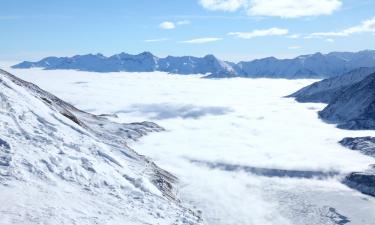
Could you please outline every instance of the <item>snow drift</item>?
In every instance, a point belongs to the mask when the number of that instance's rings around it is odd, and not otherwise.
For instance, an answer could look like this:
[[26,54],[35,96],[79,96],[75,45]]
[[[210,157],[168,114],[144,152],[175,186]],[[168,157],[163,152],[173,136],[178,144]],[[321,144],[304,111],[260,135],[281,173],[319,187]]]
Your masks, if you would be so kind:
[[124,124],[114,123],[102,116],[93,115],[80,110],[51,94],[0,69],[0,187],[1,191],[0,224],[151,224],[201,224],[200,218],[190,210],[182,206],[176,194],[176,177],[160,168],[147,158],[137,153],[126,145],[128,140],[136,140],[150,132],[163,131],[162,127],[150,122]]

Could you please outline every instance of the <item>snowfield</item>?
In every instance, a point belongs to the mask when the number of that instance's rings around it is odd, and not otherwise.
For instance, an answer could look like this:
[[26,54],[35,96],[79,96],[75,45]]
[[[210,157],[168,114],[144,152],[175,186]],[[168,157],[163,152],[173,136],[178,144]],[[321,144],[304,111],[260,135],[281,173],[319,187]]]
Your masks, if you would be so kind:
[[73,71],[48,71],[37,69],[7,69],[12,73],[39,86],[81,109],[96,114],[108,114],[107,118],[116,122],[152,121],[165,128],[166,132],[154,133],[140,139],[129,143],[133,149],[155,161],[157,165],[179,177],[179,196],[185,206],[193,209],[201,214],[207,224],[224,225],[272,225],[342,224],[371,225],[375,220],[375,199],[350,189],[339,182],[346,173],[365,170],[370,164],[375,164],[375,159],[341,147],[337,142],[345,137],[366,136],[375,136],[375,131],[350,131],[337,129],[334,125],[324,123],[318,119],[316,112],[323,108],[324,104],[300,104],[291,99],[283,97],[313,82],[312,80],[256,79],[237,78],[214,80],[191,76],[172,75],[160,72],[146,73],[96,73]]

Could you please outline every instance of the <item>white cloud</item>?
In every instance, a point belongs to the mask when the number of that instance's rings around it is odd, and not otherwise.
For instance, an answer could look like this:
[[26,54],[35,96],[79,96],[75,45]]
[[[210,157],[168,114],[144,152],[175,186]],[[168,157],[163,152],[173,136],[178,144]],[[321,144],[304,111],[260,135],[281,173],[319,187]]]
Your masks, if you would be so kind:
[[174,23],[169,21],[164,21],[166,22],[161,22],[163,23],[159,24],[159,28],[164,29],[170,30],[171,29],[175,29],[175,27],[176,27]]
[[178,25],[188,25],[192,23],[188,20],[180,20],[182,21],[178,21],[177,24]]
[[333,43],[334,41],[334,39],[329,38],[325,40],[328,42],[329,42]]
[[340,31],[334,32],[321,32],[313,33],[307,37],[343,37],[348,36],[353,34],[362,33],[375,33],[375,18],[372,19],[368,20],[362,22],[360,25],[351,27]]
[[272,36],[279,36],[288,34],[289,31],[287,29],[276,28],[272,28],[268,29],[260,30],[256,30],[249,32],[231,32],[227,34],[239,38],[246,39],[250,39],[255,37]]
[[288,35],[287,38],[293,39],[297,39],[301,37],[301,35],[299,34],[291,34],[293,35]]
[[256,16],[273,16],[287,18],[293,18],[307,16],[329,15],[342,6],[342,0],[200,0],[199,3],[205,8],[209,10],[216,10],[227,11],[231,12],[236,11],[240,9],[244,9],[249,15]]
[[216,10],[233,12],[246,5],[247,0],[199,0],[199,2],[205,9],[216,11]]
[[143,41],[145,42],[161,42],[169,40],[170,39],[164,38],[161,38],[157,39],[149,39]]
[[169,30],[174,29],[178,26],[188,25],[192,23],[188,20],[180,20],[182,21],[173,22],[169,21],[165,21],[160,24],[159,23],[159,28],[164,29],[165,29]]
[[341,0],[251,0],[249,5],[248,12],[250,15],[261,16],[274,16],[286,18],[293,18],[307,16],[330,15],[336,10],[340,8],[342,4]]
[[201,38],[193,39],[179,42],[182,43],[197,44],[202,44],[212,42],[218,41],[222,40],[222,38],[208,37],[204,38]]

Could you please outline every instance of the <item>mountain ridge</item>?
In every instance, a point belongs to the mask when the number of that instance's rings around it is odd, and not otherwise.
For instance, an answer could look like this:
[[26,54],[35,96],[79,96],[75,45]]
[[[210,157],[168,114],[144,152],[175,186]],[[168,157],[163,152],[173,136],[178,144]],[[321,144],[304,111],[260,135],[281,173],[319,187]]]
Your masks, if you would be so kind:
[[133,55],[124,52],[107,57],[99,53],[98,54],[76,55],[72,57],[48,57],[36,62],[24,61],[11,67],[20,69],[37,67],[49,70],[60,69],[70,69],[94,72],[118,72],[122,71],[131,72],[148,72],[159,71],[177,74],[203,74],[210,78],[243,77],[259,78],[257,77],[298,79],[299,78],[326,78],[340,75],[361,67],[375,67],[375,50],[365,50],[357,52],[333,52],[325,54],[319,53],[298,56],[291,59],[279,59],[274,57],[270,57],[248,61],[241,61],[237,63],[221,60],[213,55],[207,55],[203,57],[185,56],[169,56],[162,58],[156,56],[149,52],[143,52],[139,54]]
[[[1,223],[10,224],[31,225],[43,223],[50,224],[150,224],[156,221],[160,224],[201,224],[202,222],[194,212],[183,206],[177,197],[176,186],[178,181],[175,176],[162,169],[146,157],[137,153],[127,145],[128,141],[137,139],[151,132],[157,132],[165,129],[152,122],[128,123],[115,123],[103,116],[98,116],[82,111],[31,83],[24,81],[5,71],[0,70],[0,185],[2,193],[0,201],[5,203],[0,205]],[[28,195],[24,194],[27,189]]]

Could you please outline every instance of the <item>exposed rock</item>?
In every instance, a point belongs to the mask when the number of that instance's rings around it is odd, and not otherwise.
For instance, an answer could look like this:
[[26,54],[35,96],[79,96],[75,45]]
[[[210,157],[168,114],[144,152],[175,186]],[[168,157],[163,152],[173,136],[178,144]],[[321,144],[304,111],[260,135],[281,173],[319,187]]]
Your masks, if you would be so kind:
[[299,102],[309,102],[330,103],[341,95],[345,90],[349,86],[359,82],[369,75],[375,72],[375,68],[370,68],[362,67],[364,68],[359,68],[351,71],[342,75],[316,82],[310,85],[305,87],[290,95],[287,97],[293,97]]
[[328,106],[318,113],[320,117],[329,122],[338,123],[338,127],[340,128],[356,130],[365,129],[375,129],[375,73],[368,76],[364,79],[359,82],[352,85],[344,89],[343,93],[331,102],[330,102]]
[[363,193],[368,195],[375,196],[375,166],[371,166],[373,167],[364,172],[354,172],[345,177],[343,183],[354,189],[355,189]]
[[352,150],[360,151],[362,153],[369,156],[375,157],[375,137],[358,137],[354,138],[348,137],[343,139],[338,143]]

